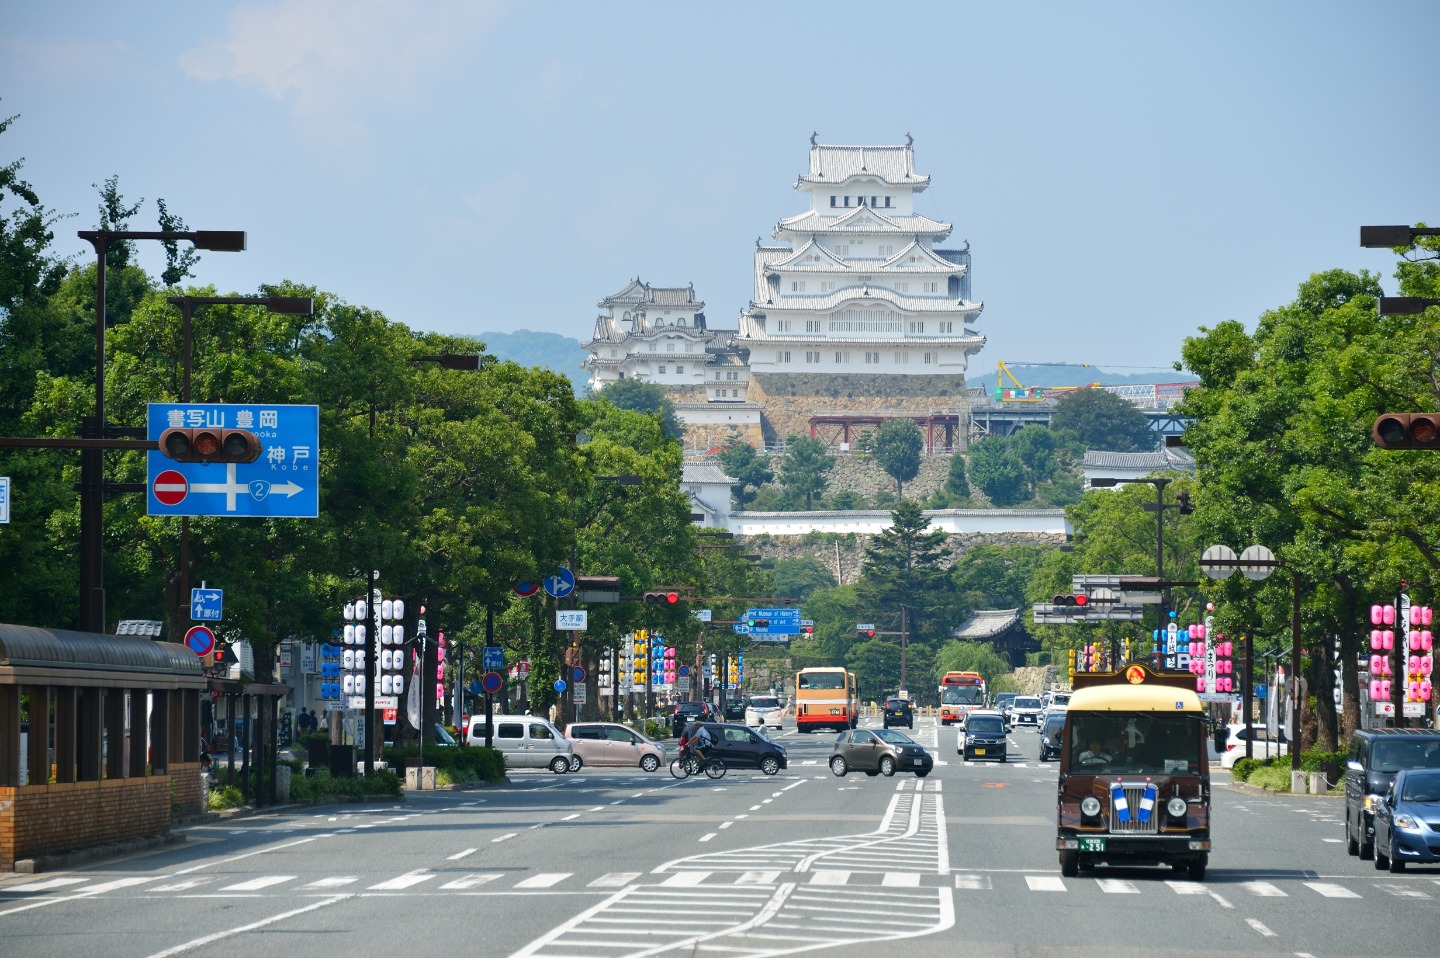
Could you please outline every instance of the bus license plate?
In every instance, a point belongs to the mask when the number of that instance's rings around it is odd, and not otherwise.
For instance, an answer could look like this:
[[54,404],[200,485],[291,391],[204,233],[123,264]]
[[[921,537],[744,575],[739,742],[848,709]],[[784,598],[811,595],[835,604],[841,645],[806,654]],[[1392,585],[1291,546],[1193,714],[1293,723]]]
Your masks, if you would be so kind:
[[1083,837],[1079,839],[1079,846],[1078,850],[1081,852],[1104,852],[1106,849],[1106,841],[1104,838],[1092,837]]

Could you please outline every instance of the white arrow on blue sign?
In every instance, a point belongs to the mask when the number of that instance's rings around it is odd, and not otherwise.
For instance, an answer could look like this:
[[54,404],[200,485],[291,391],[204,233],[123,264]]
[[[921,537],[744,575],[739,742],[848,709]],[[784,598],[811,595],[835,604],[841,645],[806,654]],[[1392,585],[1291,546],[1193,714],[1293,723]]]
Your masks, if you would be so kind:
[[575,588],[575,577],[572,571],[563,567],[556,570],[558,575],[547,577],[544,581],[545,592],[553,597],[558,598],[563,598],[569,595]]
[[168,427],[245,429],[257,435],[263,450],[256,462],[215,464],[177,462],[154,450],[147,453],[147,514],[177,516],[225,516],[283,518],[315,518],[318,514],[319,460],[318,405],[169,403],[151,403],[147,413],[147,438],[157,440]]
[[223,590],[204,588],[192,589],[191,604],[191,619],[197,621],[220,621],[223,616]]

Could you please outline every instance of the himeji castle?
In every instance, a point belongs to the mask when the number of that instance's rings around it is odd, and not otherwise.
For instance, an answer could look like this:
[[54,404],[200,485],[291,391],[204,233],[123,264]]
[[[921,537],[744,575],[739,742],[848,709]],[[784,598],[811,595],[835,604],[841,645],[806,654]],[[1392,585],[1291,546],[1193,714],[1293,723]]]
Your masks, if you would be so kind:
[[756,241],[753,298],[739,313],[738,329],[710,330],[693,287],[654,287],[637,279],[601,302],[585,366],[593,390],[627,377],[656,383],[672,394],[692,447],[718,444],[733,433],[763,443],[838,427],[848,439],[851,426],[899,415],[943,424],[949,445],[968,411],[965,376],[969,360],[986,342],[974,328],[983,306],[971,299],[970,247],[944,248],[953,226],[917,212],[914,199],[928,187],[930,177],[916,173],[912,138],[902,146],[826,146],[811,138],[808,170],[794,182],[809,208],[778,221],[771,244]]

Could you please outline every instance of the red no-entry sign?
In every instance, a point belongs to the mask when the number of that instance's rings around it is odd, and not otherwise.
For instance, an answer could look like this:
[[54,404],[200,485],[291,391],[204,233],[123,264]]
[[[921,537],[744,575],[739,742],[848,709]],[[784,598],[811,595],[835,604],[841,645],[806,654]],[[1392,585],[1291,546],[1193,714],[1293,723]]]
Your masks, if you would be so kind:
[[174,470],[167,470],[159,473],[155,478],[152,489],[155,497],[162,505],[173,506],[179,504],[186,496],[188,492],[188,481],[182,473]]

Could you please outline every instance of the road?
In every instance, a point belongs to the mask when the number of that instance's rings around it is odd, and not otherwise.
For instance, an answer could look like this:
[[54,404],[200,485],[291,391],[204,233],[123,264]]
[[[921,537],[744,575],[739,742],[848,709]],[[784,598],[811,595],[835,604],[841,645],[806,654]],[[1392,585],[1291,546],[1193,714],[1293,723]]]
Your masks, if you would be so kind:
[[1160,868],[1099,869],[1077,878],[1061,878],[1053,845],[1055,766],[1036,761],[1038,737],[1028,729],[1011,732],[1007,763],[964,763],[955,752],[956,733],[919,718],[913,737],[930,747],[941,764],[929,778],[834,776],[826,766],[831,736],[781,732],[791,766],[774,777],[732,770],[724,779],[675,781],[666,771],[588,768],[579,773],[515,772],[504,787],[411,794],[408,799],[288,811],[190,827],[185,843],[69,871],[0,877],[0,955],[46,956],[378,955],[645,956],[692,955],[750,958],[807,951],[845,956],[982,954],[1050,956],[1433,955],[1440,868],[1386,874],[1344,853],[1343,803],[1333,798],[1253,795],[1216,771],[1215,846],[1205,883],[1188,882]]

